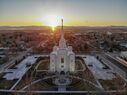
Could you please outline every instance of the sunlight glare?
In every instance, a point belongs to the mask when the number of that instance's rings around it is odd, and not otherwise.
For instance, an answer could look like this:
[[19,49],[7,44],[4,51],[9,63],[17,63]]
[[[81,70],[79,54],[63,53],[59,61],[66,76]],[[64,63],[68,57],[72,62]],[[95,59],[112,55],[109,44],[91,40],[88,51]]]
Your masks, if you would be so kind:
[[42,19],[42,21],[43,23],[48,26],[51,26],[52,30],[53,32],[57,26],[60,25],[60,21],[62,21],[59,19],[63,18],[61,16],[53,15],[49,15],[45,17]]

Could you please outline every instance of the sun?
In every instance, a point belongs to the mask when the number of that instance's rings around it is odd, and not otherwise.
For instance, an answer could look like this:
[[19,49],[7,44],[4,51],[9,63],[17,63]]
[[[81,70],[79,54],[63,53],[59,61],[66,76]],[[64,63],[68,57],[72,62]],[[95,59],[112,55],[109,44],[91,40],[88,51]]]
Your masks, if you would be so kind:
[[57,26],[61,24],[60,23],[61,16],[53,15],[48,15],[41,19],[41,20],[44,24],[51,27],[53,32]]

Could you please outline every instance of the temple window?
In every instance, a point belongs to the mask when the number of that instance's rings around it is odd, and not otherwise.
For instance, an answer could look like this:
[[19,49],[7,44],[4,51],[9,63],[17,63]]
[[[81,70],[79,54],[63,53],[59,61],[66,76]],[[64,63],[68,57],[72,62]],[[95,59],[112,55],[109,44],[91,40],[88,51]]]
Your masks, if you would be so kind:
[[62,56],[61,61],[61,63],[64,63],[64,58]]

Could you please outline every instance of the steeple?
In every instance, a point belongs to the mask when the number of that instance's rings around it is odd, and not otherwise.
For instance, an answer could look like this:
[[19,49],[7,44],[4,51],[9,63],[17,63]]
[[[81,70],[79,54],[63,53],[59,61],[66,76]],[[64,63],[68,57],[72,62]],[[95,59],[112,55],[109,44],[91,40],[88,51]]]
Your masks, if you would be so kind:
[[63,24],[63,19],[61,19],[61,25],[62,23],[61,28],[61,37],[59,43],[59,47],[62,48],[66,48],[67,47],[66,43],[66,39],[65,41],[64,37]]
[[61,36],[64,37],[63,25],[63,19],[61,19]]

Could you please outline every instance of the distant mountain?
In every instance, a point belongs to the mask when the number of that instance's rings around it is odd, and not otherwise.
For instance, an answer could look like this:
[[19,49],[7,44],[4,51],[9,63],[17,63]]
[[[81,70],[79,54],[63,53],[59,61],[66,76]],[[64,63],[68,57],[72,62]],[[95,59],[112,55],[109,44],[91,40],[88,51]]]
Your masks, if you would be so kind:
[[[43,30],[48,29],[51,27],[47,26],[0,26],[0,30],[42,30],[45,29]],[[65,30],[67,28],[72,29],[76,28],[77,29],[123,29],[127,30],[127,26],[64,26]],[[59,25],[58,28],[60,27]]]
[[46,28],[50,28],[47,26],[0,26],[0,30],[41,30]]

